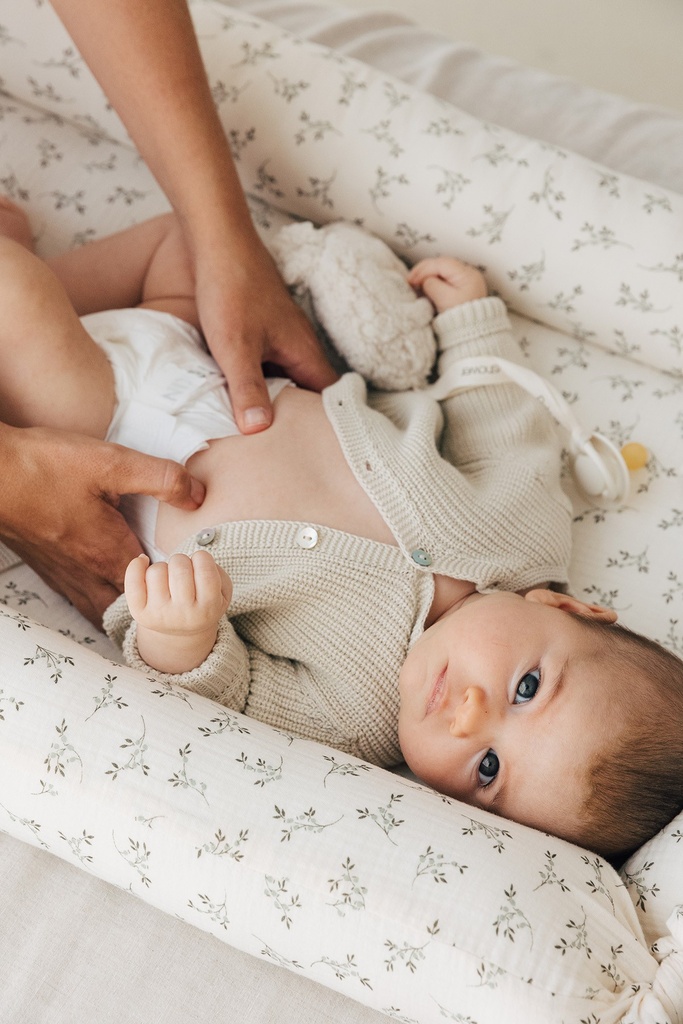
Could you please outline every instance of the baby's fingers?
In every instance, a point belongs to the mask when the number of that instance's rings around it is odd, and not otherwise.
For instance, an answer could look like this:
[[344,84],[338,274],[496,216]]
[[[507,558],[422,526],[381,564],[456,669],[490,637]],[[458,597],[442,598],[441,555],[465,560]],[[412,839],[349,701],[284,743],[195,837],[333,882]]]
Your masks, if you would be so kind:
[[169,558],[168,567],[168,592],[172,601],[186,606],[192,605],[197,598],[194,562],[185,554],[174,554]]
[[171,595],[169,579],[169,567],[168,563],[160,561],[151,564],[148,568],[146,574],[147,600],[147,605],[158,609],[169,603],[171,599]]
[[449,270],[451,269],[453,261],[449,258],[445,257],[430,257],[422,260],[415,264],[409,272],[408,276],[408,280],[412,287],[417,289],[421,288],[426,279],[432,277],[446,277]]
[[146,574],[150,561],[147,555],[141,554],[130,561],[125,572],[124,583],[124,589],[131,613],[134,617],[147,605],[147,595]]
[[202,550],[194,553],[192,557],[192,565],[194,572],[194,583],[196,590],[197,603],[207,605],[216,601],[221,602],[227,608],[232,595],[232,584],[228,575],[216,562],[209,552]]

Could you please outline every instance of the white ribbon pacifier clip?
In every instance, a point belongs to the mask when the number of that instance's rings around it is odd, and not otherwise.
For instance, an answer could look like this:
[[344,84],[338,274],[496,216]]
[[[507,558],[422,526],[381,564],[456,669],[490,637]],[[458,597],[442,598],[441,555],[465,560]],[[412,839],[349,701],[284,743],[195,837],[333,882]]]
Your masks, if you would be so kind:
[[575,483],[586,497],[616,504],[624,503],[628,495],[630,483],[628,468],[620,450],[603,435],[596,432],[587,434],[574,416],[567,402],[558,390],[533,371],[500,357],[485,356],[464,358],[452,364],[436,382],[425,389],[436,401],[442,401],[458,392],[485,386],[514,382],[544,404],[555,420],[569,432],[570,466]]

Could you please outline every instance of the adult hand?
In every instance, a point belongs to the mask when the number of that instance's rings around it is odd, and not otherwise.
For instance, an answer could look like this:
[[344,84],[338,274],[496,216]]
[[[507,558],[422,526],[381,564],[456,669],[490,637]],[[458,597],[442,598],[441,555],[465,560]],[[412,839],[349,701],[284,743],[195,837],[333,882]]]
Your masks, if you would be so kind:
[[212,254],[208,248],[199,249],[196,261],[196,299],[202,328],[209,347],[226,378],[237,424],[242,433],[252,433],[265,429],[272,421],[272,408],[263,376],[262,363],[270,363],[301,386],[318,391],[337,380],[337,375],[328,362],[308,319],[292,300],[267,250],[254,233],[253,239],[241,240],[237,251],[234,242],[225,241],[220,251]]
[[0,510],[0,537],[40,575],[43,580],[73,603],[76,608],[99,628],[104,610],[122,591],[126,565],[143,550],[117,508],[121,494],[141,492],[189,511],[201,505],[205,488],[177,463],[144,455],[126,448],[79,435],[40,428],[17,429],[2,425],[0,432],[0,470],[3,482]]
[[273,262],[255,230],[205,72],[186,0],[51,0],[55,8],[180,218],[195,273],[195,294],[201,323],[208,345],[226,377],[239,429],[247,434],[262,430],[271,423],[272,411],[263,377],[262,362],[272,362],[300,385],[319,390],[336,379],[305,316],[292,302]]

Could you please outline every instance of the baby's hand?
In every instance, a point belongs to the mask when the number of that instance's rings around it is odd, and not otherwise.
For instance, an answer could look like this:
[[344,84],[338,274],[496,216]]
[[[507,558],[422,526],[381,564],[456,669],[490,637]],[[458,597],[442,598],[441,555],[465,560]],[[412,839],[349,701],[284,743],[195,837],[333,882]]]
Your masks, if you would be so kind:
[[408,281],[416,291],[421,292],[430,300],[439,313],[466,302],[486,297],[488,290],[483,274],[476,268],[460,260],[449,257],[433,257],[417,262],[408,275]]
[[219,621],[228,609],[232,594],[232,584],[227,574],[207,551],[201,550],[189,557],[181,554],[173,554],[167,562],[150,563],[146,555],[141,555],[131,561],[126,572],[124,587],[131,615],[138,624],[137,641],[140,655],[147,664],[160,671],[172,673],[186,672],[202,663],[215,644]]

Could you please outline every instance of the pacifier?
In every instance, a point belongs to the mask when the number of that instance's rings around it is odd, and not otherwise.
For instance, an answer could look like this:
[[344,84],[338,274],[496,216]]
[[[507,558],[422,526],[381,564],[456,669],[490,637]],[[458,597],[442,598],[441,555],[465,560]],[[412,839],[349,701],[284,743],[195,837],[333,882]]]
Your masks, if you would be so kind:
[[620,449],[598,431],[588,435],[578,422],[564,396],[546,380],[528,368],[500,357],[484,356],[465,358],[452,363],[438,380],[426,388],[439,402],[455,393],[479,387],[514,382],[544,404],[555,420],[569,432],[569,466],[577,487],[586,498],[610,504],[621,504],[627,500],[630,488],[629,470],[642,469],[648,460],[648,449],[636,442],[631,442]]
[[627,499],[630,488],[629,470],[622,451],[603,435],[596,431],[587,438],[579,439],[573,431],[570,442],[570,467],[575,484],[585,497],[592,499],[599,499],[612,504],[621,504]]

